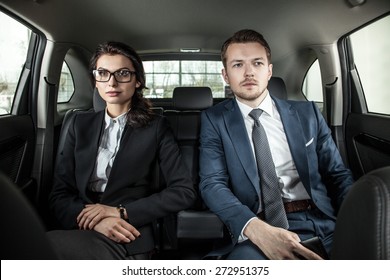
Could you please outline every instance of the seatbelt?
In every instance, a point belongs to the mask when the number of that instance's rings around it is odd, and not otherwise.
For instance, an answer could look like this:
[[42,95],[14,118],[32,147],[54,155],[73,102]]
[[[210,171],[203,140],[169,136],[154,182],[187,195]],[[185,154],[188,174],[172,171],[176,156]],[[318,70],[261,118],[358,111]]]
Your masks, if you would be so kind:
[[39,201],[39,206],[45,207],[48,202],[48,198],[51,188],[53,180],[53,172],[54,159],[53,155],[54,151],[54,118],[55,100],[56,84],[50,83],[46,76],[44,79],[48,87],[47,92],[47,101],[46,108],[47,112],[46,117],[46,126],[44,131],[43,140],[43,148],[42,159],[41,168],[42,166],[41,176],[39,184],[39,198],[44,201]]

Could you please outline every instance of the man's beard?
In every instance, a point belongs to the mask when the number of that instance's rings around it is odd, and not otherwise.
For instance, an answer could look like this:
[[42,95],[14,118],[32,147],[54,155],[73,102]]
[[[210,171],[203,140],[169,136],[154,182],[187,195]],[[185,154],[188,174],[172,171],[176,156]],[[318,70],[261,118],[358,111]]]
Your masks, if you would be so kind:
[[253,101],[257,99],[266,91],[266,87],[264,87],[264,88],[252,93],[240,92],[242,91],[234,92],[234,94],[242,100]]

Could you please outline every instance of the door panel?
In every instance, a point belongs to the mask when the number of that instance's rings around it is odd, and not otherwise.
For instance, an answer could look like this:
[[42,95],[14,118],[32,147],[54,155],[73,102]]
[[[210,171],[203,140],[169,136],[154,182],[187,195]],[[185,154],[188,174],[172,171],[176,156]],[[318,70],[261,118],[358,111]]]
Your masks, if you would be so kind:
[[18,116],[10,116],[4,116],[0,118],[1,135],[0,136],[0,170],[15,182],[33,203],[36,199],[35,195],[37,191],[35,182],[31,178],[31,173],[34,154],[35,138],[34,125],[30,115]]
[[33,204],[36,205],[38,192],[37,184],[32,175],[35,152],[36,136],[35,123],[32,117],[36,111],[33,107],[33,100],[36,100],[36,94],[38,86],[37,82],[39,77],[34,73],[39,73],[40,69],[39,56],[39,43],[43,37],[34,31],[20,20],[16,19],[14,15],[8,15],[0,10],[0,23],[8,28],[0,29],[0,33],[2,40],[2,44],[0,44],[0,53],[9,55],[0,56],[0,108],[3,108],[0,112],[0,171],[11,179],[22,191]]
[[390,165],[390,104],[388,84],[390,77],[390,73],[388,70],[388,62],[390,62],[390,55],[387,48],[390,44],[390,37],[385,36],[390,28],[390,16],[388,15],[378,19],[358,30],[352,33],[342,42],[343,46],[343,54],[347,71],[346,77],[349,77],[346,83],[345,91],[349,93],[349,98],[343,99],[349,101],[350,110],[346,122],[346,140],[349,162],[356,179],[365,174],[375,169]]
[[378,168],[390,165],[390,117],[377,115],[351,113],[348,118],[346,125],[346,138],[350,167],[357,178],[366,173]]

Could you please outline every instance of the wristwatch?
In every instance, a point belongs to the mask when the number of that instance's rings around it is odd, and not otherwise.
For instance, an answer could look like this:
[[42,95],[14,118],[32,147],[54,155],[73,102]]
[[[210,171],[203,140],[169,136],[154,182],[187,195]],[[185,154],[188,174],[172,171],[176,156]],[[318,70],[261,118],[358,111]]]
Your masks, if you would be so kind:
[[117,207],[117,209],[120,214],[120,218],[124,220],[126,220],[125,215],[125,207],[121,204],[120,203]]

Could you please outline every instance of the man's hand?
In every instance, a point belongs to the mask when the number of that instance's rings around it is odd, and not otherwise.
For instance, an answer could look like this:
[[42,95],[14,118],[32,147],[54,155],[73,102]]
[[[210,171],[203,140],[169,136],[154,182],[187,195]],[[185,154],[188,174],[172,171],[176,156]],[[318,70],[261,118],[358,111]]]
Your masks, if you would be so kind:
[[259,219],[253,219],[247,226],[244,231],[244,233],[254,244],[258,246],[263,253],[271,260],[294,259],[300,259],[299,255],[305,259],[322,259],[322,258],[299,243],[300,239],[298,235],[285,229],[274,227]]
[[108,205],[96,204],[89,204],[85,206],[85,207],[80,213],[77,218],[77,222],[80,229],[93,229],[99,222],[105,218],[110,217],[120,217],[120,215],[116,208],[117,207],[106,206]]
[[94,228],[94,230],[103,234],[110,239],[116,242],[121,243],[129,243],[133,241],[140,236],[140,232],[133,226],[124,220],[120,218],[114,217],[108,217],[101,220]]

